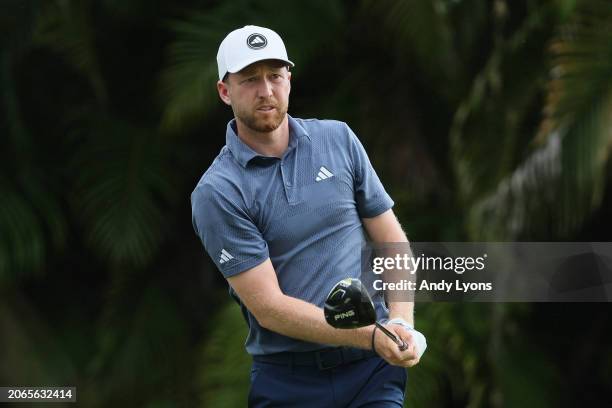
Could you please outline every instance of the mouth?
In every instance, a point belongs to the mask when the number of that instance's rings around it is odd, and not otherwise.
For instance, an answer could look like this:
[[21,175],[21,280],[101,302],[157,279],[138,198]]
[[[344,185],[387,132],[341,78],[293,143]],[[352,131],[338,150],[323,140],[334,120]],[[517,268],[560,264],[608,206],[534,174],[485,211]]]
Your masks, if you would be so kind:
[[259,107],[255,110],[262,112],[269,112],[276,109],[274,106],[270,105],[263,105]]

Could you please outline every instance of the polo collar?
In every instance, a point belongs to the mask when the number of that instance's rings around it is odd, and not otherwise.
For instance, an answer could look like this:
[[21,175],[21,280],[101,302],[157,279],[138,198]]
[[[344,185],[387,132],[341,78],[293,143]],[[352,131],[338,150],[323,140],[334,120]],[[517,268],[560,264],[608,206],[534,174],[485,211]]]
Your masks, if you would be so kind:
[[[266,157],[256,152],[242,141],[237,134],[236,119],[234,118],[228,123],[226,131],[226,144],[232,154],[242,167],[246,168],[247,164],[255,157]],[[298,139],[304,137],[311,138],[307,132],[297,121],[287,114],[289,126],[289,142],[288,149],[294,147]]]

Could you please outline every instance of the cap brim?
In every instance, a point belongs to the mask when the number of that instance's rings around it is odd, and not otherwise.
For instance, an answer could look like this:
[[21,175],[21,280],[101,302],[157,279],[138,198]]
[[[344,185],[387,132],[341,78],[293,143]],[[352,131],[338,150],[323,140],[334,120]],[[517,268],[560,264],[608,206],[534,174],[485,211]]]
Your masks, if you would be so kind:
[[242,61],[234,66],[228,67],[227,72],[230,73],[236,73],[240,71],[250,65],[257,62],[265,60],[273,60],[280,61],[292,67],[296,66],[293,62],[287,59],[269,56],[269,57],[264,56],[262,57],[253,58]]

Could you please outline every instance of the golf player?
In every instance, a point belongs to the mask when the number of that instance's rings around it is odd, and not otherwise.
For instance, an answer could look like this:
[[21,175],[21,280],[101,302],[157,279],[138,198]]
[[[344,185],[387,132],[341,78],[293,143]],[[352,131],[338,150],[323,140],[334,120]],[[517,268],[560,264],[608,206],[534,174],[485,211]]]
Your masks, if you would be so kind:
[[413,328],[413,303],[375,301],[377,316],[389,330],[409,345],[404,351],[372,325],[357,329],[335,329],[326,323],[322,307],[331,288],[342,278],[359,278],[361,271],[361,249],[366,239],[376,242],[408,242],[392,210],[393,202],[381,184],[358,138],[346,124],[340,121],[293,118],[287,113],[291,83],[290,61],[282,39],[276,32],[263,27],[246,26],[229,33],[221,43],[217,54],[218,74],[217,90],[221,100],[232,108],[235,117],[227,125],[226,144],[198,183],[191,196],[193,226],[208,253],[229,284],[231,294],[239,303],[249,327],[245,348],[253,359],[248,404],[253,407],[402,407],[407,378],[406,368],[416,365],[426,346],[424,336]]

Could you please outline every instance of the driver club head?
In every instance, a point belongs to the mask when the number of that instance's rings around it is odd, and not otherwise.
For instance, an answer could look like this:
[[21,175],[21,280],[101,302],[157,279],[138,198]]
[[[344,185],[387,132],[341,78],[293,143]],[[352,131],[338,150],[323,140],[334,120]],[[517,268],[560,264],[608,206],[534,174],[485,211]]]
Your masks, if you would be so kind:
[[375,323],[376,319],[376,315],[373,303],[366,289],[359,279],[353,278],[347,278],[337,283],[331,290],[326,299],[324,307],[324,313],[326,321],[333,327],[343,329],[352,329],[367,326]]

